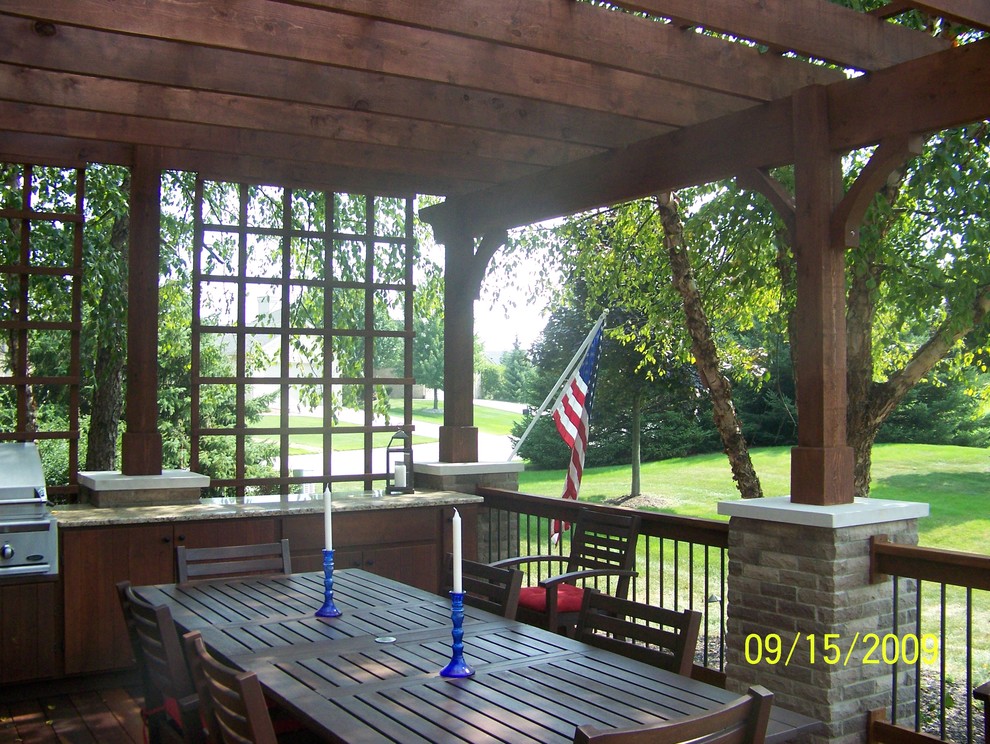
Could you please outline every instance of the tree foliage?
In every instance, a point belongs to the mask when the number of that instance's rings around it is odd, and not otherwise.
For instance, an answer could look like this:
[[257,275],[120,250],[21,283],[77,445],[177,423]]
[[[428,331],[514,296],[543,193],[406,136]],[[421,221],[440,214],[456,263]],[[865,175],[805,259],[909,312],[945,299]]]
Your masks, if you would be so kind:
[[[915,386],[932,376],[950,376],[978,397],[985,397],[990,298],[990,227],[986,206],[989,202],[990,139],[986,123],[938,133],[929,139],[922,155],[907,163],[877,198],[864,223],[859,246],[847,252],[850,417],[849,440],[857,454],[857,490],[861,496],[869,490],[869,451],[880,427]],[[780,350],[793,350],[794,258],[787,230],[764,198],[728,181],[682,191],[678,197],[688,206],[683,225],[684,239],[698,258],[691,267],[726,374],[741,385],[750,404],[763,399],[763,413],[753,404],[742,416],[743,431],[749,431],[746,415],[776,417],[782,433],[793,430],[792,365],[781,362]],[[644,364],[655,364],[663,351],[684,364],[697,361],[671,291],[672,268],[662,248],[664,237],[653,200],[643,200],[532,230],[510,246],[523,253],[541,251],[558,259],[560,269],[585,279],[590,294],[639,312],[644,318],[632,341]],[[844,161],[847,181],[855,179],[871,152],[853,153]],[[772,174],[786,189],[794,180],[790,168]],[[769,419],[752,427],[766,437]]]

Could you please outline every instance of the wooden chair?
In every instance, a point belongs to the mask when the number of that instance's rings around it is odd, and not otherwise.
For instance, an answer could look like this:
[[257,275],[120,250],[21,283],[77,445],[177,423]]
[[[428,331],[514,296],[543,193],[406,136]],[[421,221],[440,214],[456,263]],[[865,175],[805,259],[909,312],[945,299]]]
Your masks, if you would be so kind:
[[118,593],[144,684],[145,710],[141,713],[148,731],[148,741],[152,744],[168,741],[199,743],[205,741],[199,708],[199,699],[187,665],[177,631],[168,608],[164,606],[154,606],[137,596],[128,581],[117,583]]
[[[517,568],[499,567],[464,559],[462,563],[462,574],[465,604],[508,618],[515,618],[517,609],[523,575]],[[452,555],[448,553],[445,562],[446,589],[449,591],[452,585]]]
[[576,520],[569,553],[567,557],[546,555],[511,558],[494,562],[492,566],[509,567],[555,562],[564,564],[564,573],[541,580],[537,586],[521,588],[517,617],[525,622],[555,630],[573,631],[583,602],[584,588],[576,583],[599,577],[615,577],[614,596],[627,597],[630,579],[635,576],[636,545],[640,518],[633,514],[609,514],[582,508]]
[[623,729],[601,730],[585,725],[577,728],[573,740],[573,744],[676,744],[702,738],[705,744],[764,744],[774,695],[761,686],[750,687],[748,694],[718,709],[685,718]]
[[189,548],[182,546],[176,547],[177,572],[179,583],[185,583],[191,578],[215,578],[267,573],[291,574],[291,563],[288,539],[282,539],[280,542],[250,545],[242,545],[207,548]]
[[872,710],[867,713],[867,744],[945,744],[941,738],[924,732],[918,732],[911,728],[886,722],[886,709],[881,708]]
[[984,710],[984,738],[985,744],[990,744],[990,680],[974,689],[973,694],[974,698],[982,702]]
[[686,676],[691,675],[702,615],[694,610],[675,611],[605,594],[592,589],[585,592],[584,600],[578,620],[576,637],[580,640],[607,650]]
[[187,652],[211,742],[230,744],[277,744],[277,738],[260,683],[254,673],[240,672],[219,662],[208,652],[198,630],[184,635]]

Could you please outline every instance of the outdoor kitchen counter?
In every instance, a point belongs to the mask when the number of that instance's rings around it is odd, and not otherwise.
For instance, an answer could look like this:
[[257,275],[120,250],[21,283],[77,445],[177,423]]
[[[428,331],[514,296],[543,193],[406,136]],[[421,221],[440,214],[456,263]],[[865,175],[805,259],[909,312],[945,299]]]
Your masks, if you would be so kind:
[[[324,531],[323,496],[318,494],[254,497],[243,499],[205,499],[197,505],[95,506],[84,504],[57,506],[53,510],[59,526],[61,597],[49,632],[57,648],[53,659],[32,669],[0,669],[0,685],[15,673],[23,679],[102,672],[130,667],[132,660],[129,639],[116,594],[115,583],[126,579],[138,586],[176,582],[175,548],[181,544],[191,548],[263,543],[289,539],[293,572],[319,571],[323,564]],[[476,557],[480,496],[450,491],[418,491],[411,495],[381,496],[358,492],[332,494],[335,568],[358,568],[437,593],[445,586],[444,557],[452,551],[451,522],[455,506],[463,516],[463,548],[465,557]],[[25,604],[25,614],[51,616],[39,600]],[[0,644],[9,635],[7,626],[12,620],[0,612]]]
[[[58,505],[52,511],[61,529],[136,524],[245,518],[278,517],[316,513],[323,514],[323,494],[303,495],[292,495],[284,501],[278,496],[258,496],[241,499],[204,499],[197,505],[164,505],[121,507],[97,507],[87,504]],[[370,493],[334,494],[332,498],[333,512],[362,512],[431,507],[453,507],[483,503],[483,498],[474,495],[450,491],[418,491],[414,494],[374,496]]]

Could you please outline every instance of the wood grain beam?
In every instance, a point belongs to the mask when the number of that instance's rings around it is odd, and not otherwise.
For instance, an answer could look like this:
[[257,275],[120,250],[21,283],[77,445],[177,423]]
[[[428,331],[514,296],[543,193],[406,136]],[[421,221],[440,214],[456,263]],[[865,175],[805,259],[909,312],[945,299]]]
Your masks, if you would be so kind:
[[573,60],[474,39],[370,19],[259,0],[241,0],[235,4],[215,2],[191,3],[148,3],[137,0],[5,0],[4,9],[9,13],[56,24],[91,25],[98,18],[100,25],[114,31],[341,67],[459,86],[487,92],[532,98],[602,112],[613,112],[657,123],[680,126],[743,108],[749,103],[746,99]]
[[31,20],[0,14],[0,61],[51,70],[197,90],[209,90],[276,101],[328,106],[352,111],[410,118],[414,121],[439,122],[497,132],[506,132],[596,146],[619,146],[661,133],[662,127],[604,112],[583,111],[578,118],[572,108],[512,96],[488,95],[460,87],[400,78],[294,60],[253,55],[249,53],[125,35],[71,26],[59,26],[55,37],[42,37],[34,33]]
[[[500,228],[512,228],[677,188],[729,178],[751,168],[770,168],[793,162],[793,139],[790,127],[790,98],[781,100],[640,142],[623,149],[570,164],[508,184],[503,184],[426,209],[420,215],[441,234],[468,226],[479,232]],[[838,153],[870,145],[897,134],[922,134],[990,117],[990,38],[865,76],[828,86],[831,148]]]
[[433,152],[441,159],[449,153],[545,166],[556,165],[596,153],[600,148],[466,128],[343,109],[154,85],[40,70],[0,63],[0,97],[27,103],[97,112],[247,129],[270,133],[277,132],[359,144],[370,144]]
[[136,145],[148,145],[241,155],[264,153],[271,158],[300,163],[310,162],[390,172],[399,166],[411,176],[438,177],[476,181],[488,178],[492,181],[535,173],[539,170],[536,166],[510,165],[496,160],[451,154],[446,155],[368,144],[364,145],[286,134],[276,136],[251,130],[66,109],[28,104],[0,101],[0,121],[11,130],[37,134],[60,135],[69,132],[80,138]]
[[270,0],[276,2],[375,17],[422,28],[428,28],[601,65],[763,101],[773,100],[810,84],[835,82],[843,77],[840,71],[809,65],[803,61],[762,54],[756,48],[694,33],[684,33],[674,26],[627,13],[613,12],[571,0],[509,0],[493,3],[488,0],[439,0],[427,4],[378,0]]
[[628,9],[677,20],[768,45],[773,49],[790,50],[802,55],[865,71],[875,71],[949,48],[949,42],[935,39],[921,32],[886,22],[881,19],[845,8],[825,0],[762,0],[758,2],[732,2],[725,0],[702,2],[695,0],[617,0],[616,4]]
[[[267,157],[263,154],[231,154],[169,148],[162,148],[161,153],[162,168],[200,172],[205,178],[259,184],[272,184],[296,188],[361,193],[374,193],[384,196],[409,196],[418,193],[440,194],[469,192],[482,188],[485,184],[475,181],[411,176],[399,170],[392,172],[370,172],[364,169],[312,163],[290,162]],[[25,162],[63,167],[82,167],[93,162],[129,166],[133,164],[134,146],[52,135],[41,135],[0,129],[0,162]]]
[[595,156],[506,184],[501,184],[421,210],[420,217],[433,226],[436,239],[441,242],[448,236],[467,229],[481,233],[500,228],[507,229],[647,196],[660,191],[672,190],[729,177],[749,168],[770,168],[791,162],[793,152],[790,102],[788,98],[643,141],[615,151]]
[[832,148],[837,151],[846,151],[875,144],[884,139],[900,134],[922,134],[990,118],[990,39],[985,39],[925,58],[908,62],[893,68],[828,86]]
[[133,160],[133,148],[127,145],[78,139],[71,137],[48,135],[39,135],[0,129],[0,161],[51,165],[63,167],[85,167],[87,163],[95,162],[118,165],[129,165]]
[[872,12],[879,17],[889,17],[913,9],[969,27],[986,31],[990,31],[990,6],[983,0],[898,0]]

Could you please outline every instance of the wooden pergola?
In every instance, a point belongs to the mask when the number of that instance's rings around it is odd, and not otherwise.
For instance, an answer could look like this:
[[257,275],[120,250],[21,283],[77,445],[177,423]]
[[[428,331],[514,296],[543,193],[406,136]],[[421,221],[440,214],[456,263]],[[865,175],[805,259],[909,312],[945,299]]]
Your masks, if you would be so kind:
[[[447,249],[446,404],[440,459],[452,463],[478,460],[471,402],[473,303],[489,259],[510,228],[680,187],[734,177],[767,193],[792,229],[799,273],[799,441],[792,458],[792,500],[815,505],[852,501],[852,453],[846,444],[844,250],[855,242],[860,220],[875,190],[911,152],[918,135],[990,117],[990,39],[958,46],[888,20],[911,9],[973,29],[990,30],[990,7],[981,0],[894,0],[875,14],[859,13],[823,0],[620,0],[608,8],[570,0],[411,2],[407,0],[1,0],[0,16],[0,160],[68,165],[97,161],[132,167],[129,369],[124,472],[147,473],[161,467],[155,396],[159,183],[161,169],[192,170],[211,178],[382,194],[439,194],[447,199],[423,214]],[[853,148],[880,145],[857,183],[846,193],[841,186],[840,157]],[[783,193],[767,174],[770,167],[795,164],[796,193]],[[864,73],[849,78],[821,61]]]

